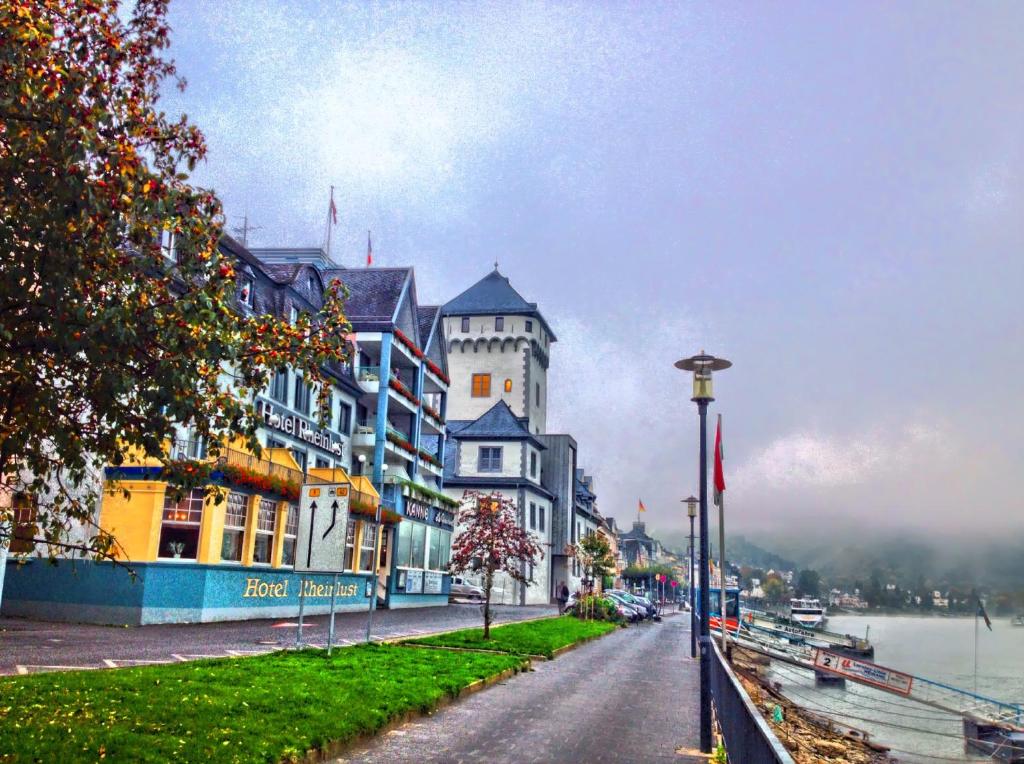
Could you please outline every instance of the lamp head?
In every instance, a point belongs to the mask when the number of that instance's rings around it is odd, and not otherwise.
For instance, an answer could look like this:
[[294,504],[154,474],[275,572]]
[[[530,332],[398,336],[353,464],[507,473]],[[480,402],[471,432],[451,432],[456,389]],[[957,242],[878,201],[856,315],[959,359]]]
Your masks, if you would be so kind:
[[367,458],[365,454],[359,454],[357,458],[357,461],[361,464],[365,464]]
[[388,470],[388,466],[390,466],[386,463],[381,464],[381,468],[382,472],[386,472]]
[[702,350],[700,354],[678,361],[674,365],[679,369],[693,372],[693,401],[706,402],[714,400],[713,395],[712,372],[721,370],[731,367],[732,363],[726,359],[713,357]]
[[696,518],[697,514],[697,508],[699,501],[697,498],[692,495],[683,501],[687,504],[687,513],[689,518]]

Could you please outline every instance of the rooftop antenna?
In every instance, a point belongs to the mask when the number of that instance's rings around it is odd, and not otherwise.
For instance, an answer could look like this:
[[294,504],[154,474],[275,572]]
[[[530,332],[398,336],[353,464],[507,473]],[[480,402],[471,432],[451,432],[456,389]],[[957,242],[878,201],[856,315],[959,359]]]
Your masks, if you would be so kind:
[[262,226],[249,226],[247,212],[243,217],[243,224],[240,226],[236,226],[231,229],[234,233],[238,234],[241,238],[241,242],[243,246],[247,246],[248,232],[262,230]]

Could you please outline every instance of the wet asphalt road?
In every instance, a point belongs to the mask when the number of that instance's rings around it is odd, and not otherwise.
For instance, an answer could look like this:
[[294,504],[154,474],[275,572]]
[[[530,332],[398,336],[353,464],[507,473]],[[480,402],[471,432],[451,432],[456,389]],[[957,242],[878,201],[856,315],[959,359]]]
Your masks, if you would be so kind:
[[[177,624],[122,627],[55,623],[15,618],[0,618],[0,674],[30,673],[71,668],[108,668],[209,657],[256,654],[295,645],[295,619],[244,621],[201,624]],[[442,607],[390,610],[379,610],[374,614],[373,638],[384,639],[482,625],[480,605],[456,604]],[[342,645],[365,641],[366,612],[337,614],[336,619],[336,643]],[[496,622],[504,622],[556,614],[557,608],[544,606],[529,607],[495,606]],[[321,647],[326,643],[328,616],[319,615],[305,618],[304,641]]]
[[451,764],[486,762],[490,764],[564,763],[672,762],[690,764],[707,759],[692,755],[698,744],[698,663],[689,657],[689,620],[672,614],[662,623],[639,624],[586,644],[549,662],[535,662],[535,671],[519,675],[454,703],[432,716],[403,725],[336,760],[336,764],[388,764],[433,762]]

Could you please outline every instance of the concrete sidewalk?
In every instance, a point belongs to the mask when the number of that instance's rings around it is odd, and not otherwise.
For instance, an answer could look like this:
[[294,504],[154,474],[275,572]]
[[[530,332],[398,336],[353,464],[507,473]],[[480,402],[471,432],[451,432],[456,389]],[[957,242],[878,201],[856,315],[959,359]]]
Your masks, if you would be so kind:
[[[0,618],[0,674],[22,674],[75,668],[92,669],[184,661],[201,658],[259,654],[295,645],[296,619],[243,621],[198,624],[177,624],[125,627],[56,623],[14,618]],[[440,607],[376,611],[373,620],[373,637],[377,640],[462,628],[483,626],[480,605],[459,604]],[[343,646],[365,641],[367,613],[340,613],[336,616],[335,643]],[[554,606],[494,606],[495,620],[499,623],[557,614]],[[318,615],[305,619],[304,643],[323,647],[327,637],[328,616]]]
[[661,624],[649,623],[633,626],[586,644],[549,662],[537,662],[534,671],[519,675],[447,707],[434,716],[411,722],[354,750],[336,762],[350,764],[434,762],[448,764],[484,762],[488,764],[662,762],[692,764],[708,760],[691,754],[699,743],[698,712],[698,663],[689,657],[689,618],[670,615]]

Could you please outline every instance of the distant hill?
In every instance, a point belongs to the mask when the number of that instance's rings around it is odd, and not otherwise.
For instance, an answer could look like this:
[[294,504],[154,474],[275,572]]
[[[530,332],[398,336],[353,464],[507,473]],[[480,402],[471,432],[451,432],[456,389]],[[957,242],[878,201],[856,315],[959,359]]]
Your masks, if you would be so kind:
[[[726,556],[730,562],[749,565],[757,568],[783,570],[796,570],[799,566],[793,560],[770,551],[750,541],[744,535],[729,535],[726,541]],[[662,532],[653,529],[650,534],[661,541],[663,545],[680,552],[687,550],[689,545],[689,534],[683,535],[676,531]],[[717,537],[717,530],[712,528],[711,550],[713,559],[718,558]]]
[[[881,580],[909,588],[917,587],[923,581],[937,588],[952,586],[975,586],[1014,591],[1024,590],[1024,540],[1010,539],[1000,542],[960,539],[930,539],[908,532],[874,533],[852,530],[814,539],[806,532],[798,534],[761,534],[756,544],[742,534],[728,535],[726,545],[727,557],[732,562],[768,569],[798,570],[804,568],[816,569],[830,585],[852,586],[857,582],[864,582],[876,572]],[[688,533],[651,531],[653,535],[671,548],[681,551],[688,547]],[[717,530],[711,528],[712,549],[717,546]],[[717,548],[712,555],[717,558]]]

